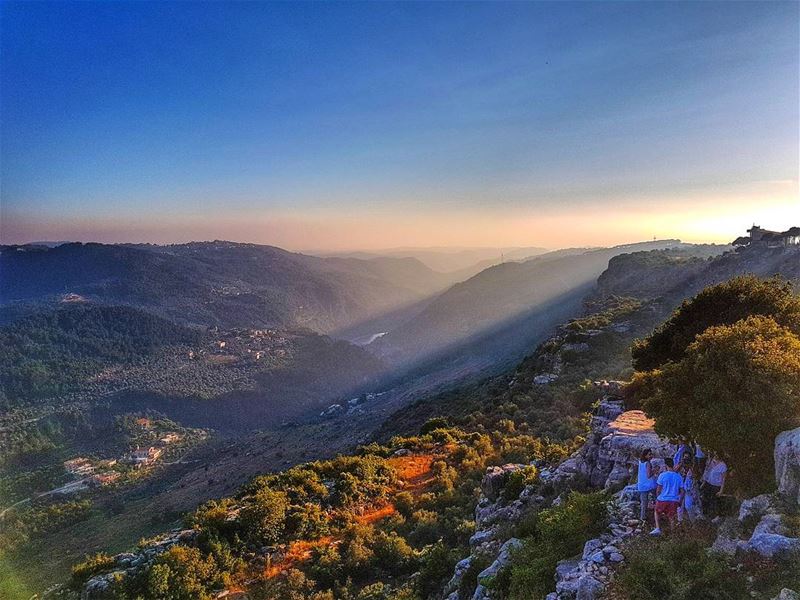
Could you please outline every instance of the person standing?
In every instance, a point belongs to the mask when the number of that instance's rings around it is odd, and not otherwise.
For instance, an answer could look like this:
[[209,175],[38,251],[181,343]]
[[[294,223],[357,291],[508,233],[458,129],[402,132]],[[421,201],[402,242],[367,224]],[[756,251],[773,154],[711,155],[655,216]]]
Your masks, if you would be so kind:
[[687,454],[687,444],[682,440],[677,444],[677,449],[673,457],[673,462],[676,467],[681,466],[684,458]]
[[713,455],[705,472],[701,489],[701,499],[704,513],[707,518],[712,519],[719,515],[719,499],[724,493],[724,489],[727,472],[727,464],[716,455]]
[[697,472],[701,474],[704,473],[706,465],[706,456],[701,447],[700,444],[695,442],[694,445],[694,453],[695,463],[697,468]]
[[683,502],[678,514],[680,522],[685,516],[690,521],[694,521],[697,517],[700,511],[699,492],[699,486],[697,482],[697,466],[689,455],[684,456],[682,468],[684,491]]
[[654,496],[656,487],[656,478],[653,466],[651,461],[652,457],[652,451],[648,448],[641,452],[638,464],[637,485],[637,491],[639,492],[640,506],[640,520],[645,523],[647,515],[647,510],[651,496]]
[[674,464],[672,458],[665,458],[666,469],[658,476],[657,481],[655,516],[655,528],[651,531],[651,535],[659,535],[662,533],[661,524],[666,519],[672,530],[675,525],[679,507],[683,501],[684,493],[683,479],[680,474],[675,471]]

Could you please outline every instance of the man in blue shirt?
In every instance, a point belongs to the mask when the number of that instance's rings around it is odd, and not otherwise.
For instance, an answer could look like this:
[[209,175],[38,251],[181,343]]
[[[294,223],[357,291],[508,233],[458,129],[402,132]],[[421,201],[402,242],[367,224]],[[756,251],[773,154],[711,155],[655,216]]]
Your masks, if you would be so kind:
[[657,481],[657,492],[655,512],[655,521],[656,527],[651,531],[651,535],[661,535],[661,527],[660,523],[661,519],[666,519],[669,523],[671,529],[674,528],[677,517],[678,509],[683,499],[684,491],[683,479],[679,473],[675,472],[673,459],[669,458],[665,458],[666,470],[659,475]]

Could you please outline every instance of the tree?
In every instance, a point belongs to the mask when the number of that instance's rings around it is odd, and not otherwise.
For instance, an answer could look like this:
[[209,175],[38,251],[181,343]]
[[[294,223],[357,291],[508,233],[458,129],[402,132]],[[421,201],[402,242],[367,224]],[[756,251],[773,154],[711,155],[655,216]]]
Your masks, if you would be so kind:
[[691,299],[684,302],[667,321],[648,337],[636,343],[632,349],[633,363],[636,371],[647,371],[660,368],[668,362],[679,362],[683,357],[687,348],[694,340],[696,336],[712,326],[733,324],[750,316],[759,315],[770,317],[800,336],[800,298],[793,293],[791,284],[779,278],[762,279],[752,276],[739,276],[720,284],[708,287]]
[[204,557],[197,548],[177,545],[158,556],[147,575],[146,590],[145,597],[169,600],[203,600],[211,598],[209,591],[217,582],[219,574],[212,557]]
[[767,490],[772,483],[774,438],[780,432],[800,424],[800,338],[770,317],[752,316],[733,324],[708,328],[689,344],[681,361],[668,363],[659,371],[653,372],[653,395],[643,400],[644,409],[655,419],[656,432],[684,436],[697,441],[707,451],[718,453],[730,466],[733,489],[750,494]]
[[283,492],[277,492],[266,488],[261,490],[251,498],[249,504],[242,509],[240,515],[240,522],[248,538],[255,542],[267,545],[272,544],[278,541],[283,532],[285,519],[288,508],[287,495]]

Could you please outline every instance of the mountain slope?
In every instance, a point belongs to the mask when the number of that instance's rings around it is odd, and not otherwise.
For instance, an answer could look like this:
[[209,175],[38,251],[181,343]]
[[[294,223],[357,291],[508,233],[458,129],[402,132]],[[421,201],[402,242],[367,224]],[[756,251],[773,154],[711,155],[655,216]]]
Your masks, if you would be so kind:
[[177,321],[220,326],[306,326],[321,332],[329,332],[417,301],[442,289],[447,282],[446,278],[412,259],[383,258],[372,260],[322,258],[292,253],[274,247],[224,242],[210,242],[167,246],[139,245],[65,244],[56,248],[7,246],[0,248],[0,272],[3,304],[57,302],[63,294],[73,293],[101,303],[126,304],[147,309]]
[[385,335],[370,346],[375,352],[396,364],[407,364],[479,336],[491,334],[494,329],[524,326],[525,321],[538,315],[540,311],[553,313],[553,319],[538,323],[537,331],[544,331],[565,319],[607,266],[611,258],[624,253],[675,246],[681,243],[675,239],[584,251],[576,254],[562,251],[545,255],[519,263],[505,263],[486,269],[468,280],[453,286],[434,300],[418,315]]

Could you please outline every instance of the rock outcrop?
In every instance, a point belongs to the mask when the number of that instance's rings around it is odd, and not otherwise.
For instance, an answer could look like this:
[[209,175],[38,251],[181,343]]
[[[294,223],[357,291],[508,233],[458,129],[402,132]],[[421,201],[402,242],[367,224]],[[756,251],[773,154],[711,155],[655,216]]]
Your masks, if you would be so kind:
[[623,488],[634,476],[641,451],[646,448],[650,448],[656,461],[672,455],[676,449],[668,441],[657,435],[653,429],[654,422],[640,410],[624,411],[622,401],[612,396],[604,398],[598,405],[592,417],[591,426],[591,433],[587,442],[581,449],[557,468],[554,477],[555,482],[569,480],[577,476],[583,477],[591,487],[614,491]]
[[609,503],[609,527],[601,536],[586,542],[581,556],[560,562],[555,574],[555,591],[547,596],[547,600],[594,600],[601,597],[614,572],[614,568],[626,560],[621,546],[629,537],[642,532],[641,524],[636,517],[638,510],[638,495],[634,486],[629,486],[614,495]]
[[157,556],[176,544],[183,544],[190,545],[194,543],[199,532],[192,529],[177,529],[154,540],[134,552],[121,553],[114,556],[114,565],[110,571],[94,576],[86,582],[80,596],[82,600],[88,600],[105,597],[112,583],[122,577],[134,575],[139,571],[150,565]]
[[800,505],[800,428],[783,432],[777,436],[774,451],[775,475],[779,493],[788,500]]
[[[602,396],[590,421],[590,433],[586,442],[579,450],[552,471],[544,469],[539,473],[541,482],[550,486],[558,493],[588,483],[591,487],[618,490],[609,503],[609,527],[600,537],[587,541],[582,555],[559,563],[554,579],[554,592],[548,596],[548,600],[589,600],[599,598],[613,574],[614,567],[625,561],[622,545],[627,538],[641,532],[641,525],[636,517],[638,513],[638,496],[634,486],[625,487],[635,472],[639,454],[643,448],[651,448],[656,457],[672,456],[674,447],[652,430],[653,422],[640,411],[625,411],[620,396],[622,383],[602,381],[594,384]],[[444,591],[446,600],[486,600],[494,598],[490,583],[507,566],[514,549],[522,543],[517,538],[503,539],[529,512],[545,505],[545,498],[538,494],[536,486],[526,486],[517,498],[506,498],[504,490],[510,475],[526,465],[508,464],[488,468],[481,484],[482,494],[475,511],[476,530],[470,541],[471,555],[460,561]],[[459,596],[465,573],[477,558],[491,556],[491,565],[479,574],[477,587],[469,595]]]
[[800,538],[794,528],[789,525],[789,514],[796,514],[800,502],[800,428],[783,432],[777,436],[775,443],[775,472],[777,492],[773,494],[764,494],[742,501],[737,517],[725,519],[720,525],[713,548],[732,556],[750,553],[755,553],[770,559],[800,561]]

